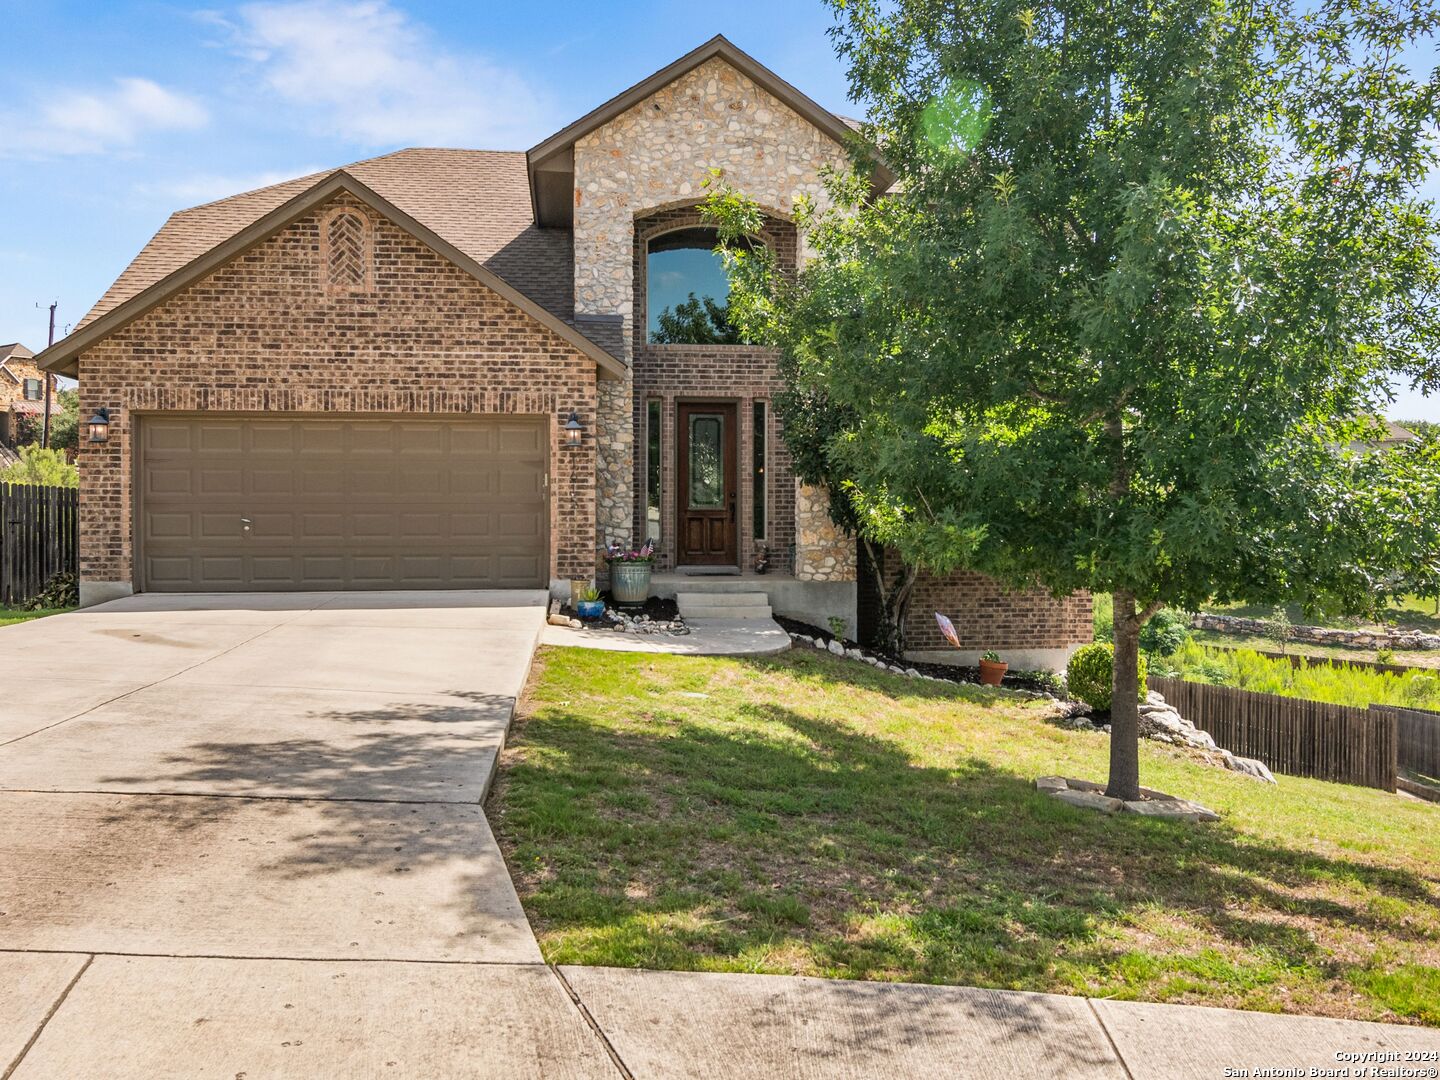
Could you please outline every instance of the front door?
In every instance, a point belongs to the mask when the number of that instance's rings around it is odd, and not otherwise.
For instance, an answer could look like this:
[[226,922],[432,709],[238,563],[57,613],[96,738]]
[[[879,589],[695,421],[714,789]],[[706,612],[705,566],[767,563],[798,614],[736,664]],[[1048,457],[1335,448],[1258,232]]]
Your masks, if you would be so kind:
[[732,403],[682,403],[677,410],[679,565],[738,565],[737,529],[736,406]]

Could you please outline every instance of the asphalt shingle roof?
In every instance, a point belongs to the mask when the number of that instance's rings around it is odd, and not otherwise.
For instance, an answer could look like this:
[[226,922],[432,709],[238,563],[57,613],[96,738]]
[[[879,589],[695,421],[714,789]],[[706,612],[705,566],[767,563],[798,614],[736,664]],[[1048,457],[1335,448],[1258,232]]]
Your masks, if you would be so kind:
[[173,214],[76,327],[80,329],[205,253],[336,171],[346,172],[561,319],[573,323],[572,237],[567,229],[540,229],[534,222],[524,152],[447,149],[407,149],[212,202]]

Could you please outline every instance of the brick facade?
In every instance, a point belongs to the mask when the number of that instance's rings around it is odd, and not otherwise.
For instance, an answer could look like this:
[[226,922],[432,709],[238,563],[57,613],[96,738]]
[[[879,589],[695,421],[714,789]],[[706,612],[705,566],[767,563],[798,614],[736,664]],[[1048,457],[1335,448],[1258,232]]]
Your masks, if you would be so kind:
[[[552,578],[590,577],[595,559],[595,450],[591,438],[577,449],[563,448],[561,426],[573,408],[589,432],[595,430],[597,377],[593,361],[409,234],[346,194],[304,216],[83,353],[79,359],[82,416],[103,406],[113,410],[108,444],[81,449],[81,579],[86,582],[132,582],[132,416],[159,411],[369,415],[499,413],[550,417],[552,436],[550,483]],[[367,226],[362,248],[373,261],[364,288],[333,286],[324,229],[341,204],[360,216]]]
[[[914,587],[905,625],[907,649],[913,653],[954,651],[954,647],[941,636],[934,615],[938,612],[950,618],[960,639],[960,649],[968,651],[1065,650],[1093,639],[1092,604],[1088,591],[1057,599],[1039,590],[1015,591],[982,574],[963,570],[940,576],[921,571]],[[862,637],[876,624],[879,596],[868,558],[861,567],[859,606]],[[881,552],[882,574],[887,582],[893,582],[900,569],[893,552]]]
[[[689,206],[654,213],[635,222],[633,250],[634,309],[638,336],[634,346],[634,488],[634,536],[646,536],[648,406],[653,401],[661,402],[661,532],[658,565],[664,570],[675,567],[676,507],[676,404],[682,401],[711,400],[737,403],[738,560],[743,568],[753,565],[757,546],[753,528],[754,404],[762,401],[766,407],[766,544],[774,571],[789,572],[795,540],[795,481],[771,402],[782,386],[774,350],[744,345],[650,345],[643,330],[648,324],[646,263],[649,241],[672,231],[705,224],[697,208]],[[760,239],[770,246],[782,271],[793,272],[796,258],[796,229],[792,223],[771,217]]]

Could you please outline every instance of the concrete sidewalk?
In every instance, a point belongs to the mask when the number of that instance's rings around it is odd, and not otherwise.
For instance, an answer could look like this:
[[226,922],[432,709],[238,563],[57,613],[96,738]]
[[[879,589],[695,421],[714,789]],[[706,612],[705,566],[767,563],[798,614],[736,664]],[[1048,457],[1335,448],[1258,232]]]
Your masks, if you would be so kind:
[[1397,1061],[1440,1051],[1440,1030],[963,988],[776,977],[523,965],[308,961],[0,953],[0,1066],[15,1061],[14,1080],[276,1077],[657,1078],[778,1077],[817,1080],[928,1077],[1212,1080],[1232,1070],[1343,1068],[1346,1061]]

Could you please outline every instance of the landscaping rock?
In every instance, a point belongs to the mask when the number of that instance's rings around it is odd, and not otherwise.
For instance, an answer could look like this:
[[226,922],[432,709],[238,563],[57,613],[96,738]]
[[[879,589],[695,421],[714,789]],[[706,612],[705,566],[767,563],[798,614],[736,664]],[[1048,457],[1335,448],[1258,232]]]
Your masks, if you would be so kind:
[[573,620],[557,611],[548,615],[547,621],[549,625],[562,626],[569,626]]
[[1079,807],[1109,813],[1127,812],[1150,817],[1196,822],[1220,820],[1218,814],[1199,804],[1141,787],[1142,799],[1127,802],[1103,794],[1103,786],[1095,782],[1059,776],[1046,776],[1036,780],[1037,789],[1048,793],[1058,800]]
[[828,651],[833,654],[839,656],[843,656],[845,652],[843,644],[835,639],[831,639],[827,646]]
[[[1301,625],[1290,627],[1289,635],[1291,640],[1316,644],[1349,646],[1368,649],[1387,648],[1394,650],[1425,650],[1440,649],[1440,636],[1411,630],[1379,632]],[[1274,631],[1272,626],[1264,620],[1223,615],[1200,613],[1191,617],[1193,628],[1218,631],[1224,633],[1270,636]]]
[[1209,809],[1187,800],[1169,798],[1156,800],[1128,801],[1124,803],[1124,809],[1128,812],[1150,817],[1187,821],[1219,821],[1219,815]]
[[1273,775],[1264,763],[1256,759],[1239,757],[1224,751],[1224,764],[1230,769],[1272,784],[1278,784]]
[[1077,790],[1068,788],[1052,792],[1053,796],[1063,802],[1079,807],[1098,810],[1107,813],[1115,813],[1125,809],[1126,805],[1122,800],[1109,797],[1093,791]]

